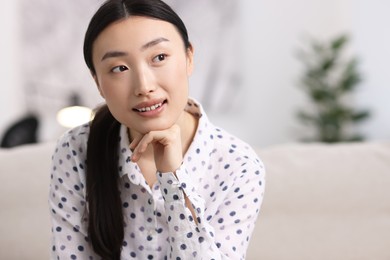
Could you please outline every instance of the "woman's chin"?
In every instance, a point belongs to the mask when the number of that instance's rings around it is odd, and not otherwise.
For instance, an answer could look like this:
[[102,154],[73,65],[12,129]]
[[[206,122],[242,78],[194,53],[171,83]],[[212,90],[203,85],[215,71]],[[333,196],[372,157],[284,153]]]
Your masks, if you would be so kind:
[[141,127],[137,126],[129,127],[130,131],[134,131],[143,135],[144,135],[152,131],[160,131],[168,129],[173,126],[174,123],[170,124],[168,123],[164,123],[162,124],[155,124],[147,126]]

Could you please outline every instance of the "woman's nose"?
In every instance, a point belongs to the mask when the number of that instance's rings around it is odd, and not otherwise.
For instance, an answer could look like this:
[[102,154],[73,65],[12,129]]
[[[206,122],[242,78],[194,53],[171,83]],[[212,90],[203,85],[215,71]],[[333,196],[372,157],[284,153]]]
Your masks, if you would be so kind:
[[138,96],[146,95],[150,93],[155,91],[156,87],[155,83],[153,79],[153,75],[146,69],[138,69],[135,74],[134,77],[134,83],[133,81],[134,87],[135,95]]

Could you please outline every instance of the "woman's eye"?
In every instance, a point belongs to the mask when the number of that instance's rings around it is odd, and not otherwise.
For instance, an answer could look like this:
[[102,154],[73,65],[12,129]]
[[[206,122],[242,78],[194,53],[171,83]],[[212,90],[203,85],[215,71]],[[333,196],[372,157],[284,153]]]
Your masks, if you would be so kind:
[[153,62],[160,62],[164,60],[166,60],[164,59],[168,56],[165,54],[161,54],[157,55],[157,56],[153,58]]
[[111,71],[115,73],[119,73],[127,70],[129,69],[125,66],[123,65],[118,66],[114,67]]

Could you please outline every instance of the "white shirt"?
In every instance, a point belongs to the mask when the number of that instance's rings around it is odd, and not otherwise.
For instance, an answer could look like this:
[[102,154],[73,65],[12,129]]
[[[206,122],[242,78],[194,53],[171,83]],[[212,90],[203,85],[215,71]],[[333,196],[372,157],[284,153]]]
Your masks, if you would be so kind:
[[[184,157],[182,165],[176,172],[176,176],[172,173],[157,173],[158,181],[150,188],[136,163],[130,161],[131,153],[126,125],[120,126],[119,169],[120,181],[119,188],[121,196],[125,221],[125,233],[121,255],[121,259],[245,259],[246,250],[262,203],[265,181],[265,168],[253,150],[245,143],[232,135],[210,123],[200,105],[189,99],[186,110],[199,117],[198,128],[193,141]],[[101,259],[93,251],[87,239],[87,228],[85,191],[86,183],[86,156],[89,125],[85,124],[69,131],[62,136],[53,155],[49,201],[52,225],[52,259]],[[198,224],[193,220],[191,212],[185,205],[183,191],[186,193],[196,212]]]

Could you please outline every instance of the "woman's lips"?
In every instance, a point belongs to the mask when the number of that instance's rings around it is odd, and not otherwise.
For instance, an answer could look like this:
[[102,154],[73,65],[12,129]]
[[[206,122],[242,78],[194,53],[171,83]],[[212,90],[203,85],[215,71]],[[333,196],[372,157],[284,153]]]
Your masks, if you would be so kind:
[[162,100],[164,101],[157,101],[145,102],[141,103],[134,108],[132,109],[135,111],[139,113],[140,115],[145,116],[153,116],[157,114],[162,110],[164,106],[167,102],[167,100]]
[[162,106],[163,102],[162,102],[149,106],[139,108],[135,108],[135,110],[137,110],[139,112],[153,111],[153,110],[157,109],[157,108]]

